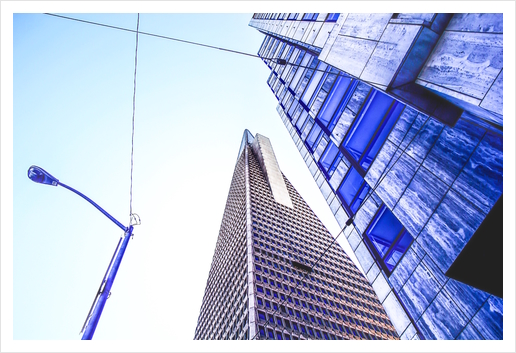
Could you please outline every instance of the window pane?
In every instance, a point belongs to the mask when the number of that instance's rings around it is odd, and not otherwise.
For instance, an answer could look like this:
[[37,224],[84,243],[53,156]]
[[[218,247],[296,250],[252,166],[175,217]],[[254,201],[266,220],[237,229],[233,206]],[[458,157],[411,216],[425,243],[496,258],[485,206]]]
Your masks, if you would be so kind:
[[326,20],[328,22],[336,22],[340,14],[341,13],[329,13]]
[[329,171],[328,169],[328,173],[331,177],[332,176],[334,171],[335,171],[339,163],[341,162],[343,155],[340,151],[337,157],[334,161],[330,167]]
[[307,145],[311,148],[313,148],[313,146],[319,135],[321,130],[320,126],[316,124],[312,129],[306,140]]
[[393,99],[382,93],[375,90],[365,104],[365,106],[356,122],[353,126],[351,131],[346,138],[343,144],[357,161],[359,160],[369,142],[373,137],[377,128],[388,111],[393,101]]
[[406,231],[405,231],[400,239],[396,245],[385,259],[385,263],[391,271],[407,250],[413,239],[411,235]]
[[320,160],[321,165],[327,173],[332,164],[338,152],[338,148],[331,140],[327,147]]
[[338,191],[338,193],[346,204],[350,205],[361,186],[364,181],[360,174],[356,170],[355,168],[351,167],[344,181]]
[[390,132],[397,119],[403,110],[405,105],[395,101],[393,106],[389,112],[387,117],[383,123],[379,131],[371,144],[362,161],[361,164],[364,169],[368,168],[372,161],[376,156],[380,148]]
[[302,139],[305,140],[312,127],[314,124],[314,123],[313,119],[309,118],[302,131],[301,136]]
[[351,210],[355,213],[357,211],[367,194],[370,189],[370,186],[366,183],[364,183],[364,184],[358,195],[353,202],[354,203],[350,206]]
[[300,131],[308,116],[308,112],[307,112],[304,110],[303,110],[297,122],[296,121],[296,126]]
[[308,66],[309,67],[305,70],[304,75],[300,81],[300,82],[296,88],[295,92],[298,97],[303,93],[319,61],[315,58],[313,58],[313,59]]
[[309,84],[304,93],[302,97],[302,100],[307,106],[314,92],[319,85],[320,81],[324,74],[324,70],[327,68],[327,64],[326,64],[321,61],[317,67],[317,71],[313,74]]
[[293,89],[294,90],[298,83],[300,79],[304,74],[305,73],[305,69],[304,67],[308,66],[308,63],[312,57],[310,54],[306,53],[303,57],[301,53],[300,56],[301,58],[302,56],[302,60],[299,64],[300,66],[295,75],[289,87]]
[[351,78],[342,76],[339,76],[336,81],[324,104],[319,113],[318,119],[327,127],[337,107],[345,93],[351,81]]
[[387,207],[384,205],[366,233],[369,238],[380,254],[383,257],[388,249],[396,238],[402,229],[403,228],[401,224]]

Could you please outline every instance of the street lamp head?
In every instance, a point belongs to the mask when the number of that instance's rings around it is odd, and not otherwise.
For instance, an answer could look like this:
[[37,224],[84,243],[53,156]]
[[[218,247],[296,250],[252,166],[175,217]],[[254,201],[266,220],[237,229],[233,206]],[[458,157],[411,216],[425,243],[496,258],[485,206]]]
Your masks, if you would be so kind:
[[33,165],[28,170],[28,178],[37,183],[38,183],[57,186],[59,184],[59,180],[41,168]]

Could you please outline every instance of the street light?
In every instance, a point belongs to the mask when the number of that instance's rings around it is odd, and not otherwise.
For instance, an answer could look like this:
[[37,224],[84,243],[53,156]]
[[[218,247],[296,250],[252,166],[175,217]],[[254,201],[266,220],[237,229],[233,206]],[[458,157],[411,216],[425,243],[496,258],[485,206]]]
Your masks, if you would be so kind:
[[124,231],[124,238],[120,238],[112,258],[100,286],[86,319],[81,332],[84,332],[81,340],[91,340],[101,315],[115,278],[133,230],[133,225],[126,227],[89,198],[78,191],[64,184],[40,167],[32,165],[28,170],[28,176],[33,182],[55,186],[61,186],[75,193],[83,198],[94,206]]

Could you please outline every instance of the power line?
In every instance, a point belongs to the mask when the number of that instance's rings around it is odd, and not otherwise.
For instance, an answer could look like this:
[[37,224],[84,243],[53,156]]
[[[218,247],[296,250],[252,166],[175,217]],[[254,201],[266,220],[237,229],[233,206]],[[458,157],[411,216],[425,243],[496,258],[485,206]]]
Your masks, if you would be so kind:
[[135,67],[134,71],[133,90],[133,100],[132,123],[132,127],[131,150],[131,161],[130,184],[130,221],[131,223],[133,213],[132,210],[132,199],[133,177],[133,169],[134,159],[133,161],[134,153],[134,142],[135,120],[135,106],[136,88],[137,66],[138,42],[139,20],[139,14],[138,12],[137,23],[136,35],[135,56]]
[[288,62],[284,59],[278,58],[272,58],[262,57],[258,55],[220,47],[210,45],[192,41],[185,40],[168,36],[160,35],[152,33],[140,31],[122,27],[105,24],[97,22],[80,19],[67,16],[60,15],[49,13],[43,13],[46,15],[52,16],[60,18],[79,22],[123,31],[130,32],[153,37],[175,41],[184,43],[194,45],[220,50],[236,54],[257,58],[264,60],[272,60],[278,64],[283,66],[287,65],[292,66],[299,68],[307,68],[315,71],[326,72],[327,68],[323,70],[315,68],[312,68],[308,66],[303,66],[299,64],[293,64]]
[[259,58],[259,56],[254,54],[247,53],[235,50],[209,45],[197,42],[189,41],[172,37],[145,32],[122,27],[104,24],[92,21],[89,21],[66,16],[49,13],[44,13],[47,15],[61,18],[75,21],[109,28],[145,35],[169,40],[176,41],[199,46],[215,49],[252,57]]

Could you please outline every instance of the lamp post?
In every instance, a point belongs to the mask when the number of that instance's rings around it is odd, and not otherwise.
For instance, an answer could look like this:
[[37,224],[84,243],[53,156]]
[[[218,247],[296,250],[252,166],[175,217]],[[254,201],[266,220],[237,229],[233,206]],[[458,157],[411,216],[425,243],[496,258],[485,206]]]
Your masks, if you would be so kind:
[[87,201],[95,207],[124,231],[124,236],[119,241],[114,253],[89,312],[87,316],[81,332],[84,332],[81,340],[91,340],[101,315],[115,278],[133,230],[133,224],[126,227],[89,198],[83,194],[61,182],[43,169],[37,166],[31,166],[28,170],[28,176],[33,182],[55,186],[61,186],[75,193]]

